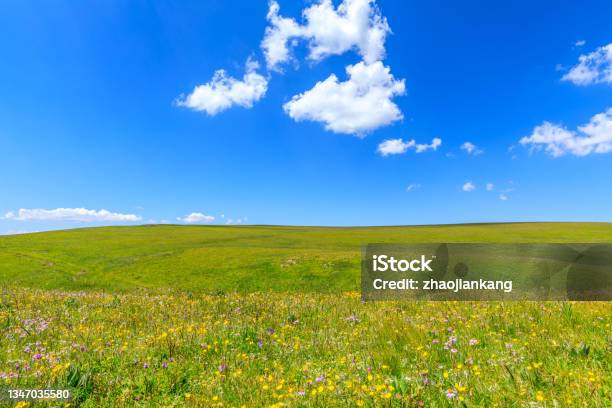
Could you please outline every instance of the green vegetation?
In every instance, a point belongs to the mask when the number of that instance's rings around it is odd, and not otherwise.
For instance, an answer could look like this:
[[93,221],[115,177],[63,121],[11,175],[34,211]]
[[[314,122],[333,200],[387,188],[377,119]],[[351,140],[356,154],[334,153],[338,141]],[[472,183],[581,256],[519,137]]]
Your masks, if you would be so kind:
[[[612,242],[612,224],[547,223],[365,228],[172,226],[110,227],[0,237],[0,385],[15,388],[72,388],[75,398],[67,407],[180,406],[209,407],[526,407],[602,407],[611,405],[612,383],[610,357],[612,306],[609,302],[361,302],[358,291],[361,245],[368,243],[467,242]],[[17,407],[48,406],[44,403],[20,402]]]
[[0,305],[0,319],[3,329],[3,346],[0,350],[0,377],[13,388],[56,388],[75,387],[76,404],[84,407],[159,406],[236,407],[379,407],[527,407],[609,407],[612,384],[609,350],[612,316],[610,303],[464,302],[360,302],[358,293],[346,294],[292,293],[264,293],[216,295],[180,293],[157,294],[132,292],[125,294],[18,289],[3,293]]
[[402,227],[336,228],[264,226],[184,226],[166,225],[93,228],[0,237],[0,283],[34,288],[123,290],[137,288],[173,288],[191,291],[242,291],[323,291],[330,292],[359,290],[360,253],[362,245],[369,243],[484,242],[612,242],[612,223],[516,223]]

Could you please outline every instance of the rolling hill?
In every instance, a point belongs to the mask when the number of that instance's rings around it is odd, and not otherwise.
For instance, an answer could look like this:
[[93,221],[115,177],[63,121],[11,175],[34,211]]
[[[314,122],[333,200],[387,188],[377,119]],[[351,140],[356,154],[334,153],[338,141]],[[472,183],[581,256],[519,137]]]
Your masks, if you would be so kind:
[[320,291],[327,292],[357,290],[359,286],[359,264],[361,247],[368,243],[481,242],[612,242],[612,223],[505,223],[417,226],[374,227],[210,226],[147,225],[130,227],[105,227],[77,229],[0,237],[0,283],[4,286],[14,286],[78,290],[95,289],[118,291],[140,288],[167,288],[194,291]]

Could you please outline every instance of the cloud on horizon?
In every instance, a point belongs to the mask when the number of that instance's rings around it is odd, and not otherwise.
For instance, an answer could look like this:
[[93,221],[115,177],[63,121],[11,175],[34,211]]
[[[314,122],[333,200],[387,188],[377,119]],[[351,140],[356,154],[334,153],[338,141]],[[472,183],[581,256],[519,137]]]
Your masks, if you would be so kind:
[[177,217],[177,220],[181,222],[191,224],[206,223],[210,223],[214,221],[215,217],[213,216],[204,214],[200,212],[193,212],[183,217]]
[[62,221],[85,222],[103,222],[107,221],[116,222],[134,222],[141,221],[143,217],[133,214],[114,213],[104,209],[98,210],[94,210],[82,208],[57,208],[55,209],[20,209],[16,212],[9,212],[5,214],[4,219],[19,221]]

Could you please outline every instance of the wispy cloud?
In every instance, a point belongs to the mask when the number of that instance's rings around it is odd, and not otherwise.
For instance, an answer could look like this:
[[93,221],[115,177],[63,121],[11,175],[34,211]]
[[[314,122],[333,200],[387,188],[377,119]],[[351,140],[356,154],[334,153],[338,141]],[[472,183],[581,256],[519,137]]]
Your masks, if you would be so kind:
[[479,155],[483,153],[483,150],[479,149],[474,143],[467,141],[460,146],[460,148],[468,153],[468,154],[473,155]]
[[599,83],[612,83],[612,43],[601,47],[588,54],[579,56],[579,63],[570,69],[562,78],[562,80],[571,82],[577,85],[587,85]]
[[415,183],[411,183],[413,184],[409,184],[406,188],[406,192],[411,192],[421,187],[421,184]]
[[242,218],[240,218],[234,219],[230,218],[226,220],[226,225],[237,225],[246,223],[248,220],[247,216]]
[[98,210],[94,210],[83,208],[57,208],[55,209],[20,209],[15,212],[9,212],[5,214],[4,218],[9,220],[24,221],[63,221],[86,222],[134,222],[141,221],[143,217],[133,214],[115,213],[104,209]]
[[494,184],[492,183],[487,183],[485,187],[486,191],[493,191],[494,188]]
[[400,138],[396,139],[388,139],[379,144],[377,150],[378,153],[383,156],[402,154],[413,147],[416,153],[422,153],[428,150],[432,150],[434,151],[442,144],[442,140],[439,138],[434,138],[430,144],[418,144],[414,139],[406,141]]
[[177,217],[178,221],[190,224],[205,223],[210,223],[214,221],[215,217],[213,216],[204,214],[200,212],[193,212],[183,217]]
[[475,184],[470,181],[468,181],[463,184],[462,189],[465,192],[470,192],[476,189],[476,188]]
[[608,108],[605,112],[594,115],[589,122],[577,128],[577,131],[569,130],[566,127],[548,122],[543,122],[542,125],[535,127],[531,135],[520,139],[520,144],[524,146],[530,146],[532,150],[539,150],[543,149],[553,157],[559,157],[568,153],[578,156],[584,156],[594,153],[607,153],[612,151],[612,108]]

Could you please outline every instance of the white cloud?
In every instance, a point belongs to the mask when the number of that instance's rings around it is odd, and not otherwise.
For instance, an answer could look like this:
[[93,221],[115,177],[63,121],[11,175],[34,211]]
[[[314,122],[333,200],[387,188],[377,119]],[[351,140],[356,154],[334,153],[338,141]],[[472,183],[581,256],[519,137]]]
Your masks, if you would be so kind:
[[411,183],[413,184],[409,184],[406,188],[406,192],[411,192],[421,187],[421,185],[417,183]]
[[18,230],[8,230],[4,232],[0,232],[0,235],[19,235],[32,233],[39,232],[37,231]]
[[494,187],[494,184],[492,183],[487,183],[485,187],[486,189],[486,191],[493,191]]
[[508,196],[507,195],[502,193],[502,194],[499,195],[499,199],[503,201],[507,201],[508,200]]
[[460,147],[461,149],[466,151],[469,154],[474,155],[478,155],[484,152],[480,149],[477,146],[472,143],[468,141],[465,141]]
[[574,45],[577,47],[581,47],[585,45],[586,44],[586,40],[580,40],[576,41]]
[[238,80],[232,77],[228,77],[224,70],[217,70],[210,81],[205,84],[196,86],[190,95],[186,96],[182,95],[175,101],[177,105],[189,108],[198,111],[202,111],[213,116],[235,105],[247,108],[251,108],[253,104],[264,96],[267,90],[267,79],[256,72],[258,68],[258,63],[250,59],[246,62],[246,72],[242,80]]
[[470,192],[476,189],[476,186],[470,181],[468,181],[464,183],[462,187],[462,190],[466,192]]
[[398,139],[389,139],[384,141],[378,145],[377,151],[383,156],[398,154],[402,154],[406,152],[410,148],[415,146],[416,142],[414,140],[410,140],[405,142],[400,138]]
[[177,220],[182,222],[191,224],[200,223],[210,223],[214,221],[216,217],[197,212],[192,212],[191,214],[187,215],[184,217],[177,217]]
[[579,156],[584,156],[594,153],[607,153],[612,151],[612,108],[608,108],[605,112],[594,115],[587,124],[578,127],[576,131],[569,130],[562,126],[546,122],[539,126],[535,127],[531,135],[521,138],[520,143],[524,146],[530,145],[532,149],[539,150],[543,149],[553,157],[559,157],[567,153]]
[[336,9],[331,0],[320,0],[319,2],[303,10],[302,15],[305,24],[300,24],[293,19],[279,16],[279,4],[275,1],[271,1],[267,18],[270,24],[266,29],[261,46],[265,55],[268,68],[272,70],[279,70],[280,65],[292,59],[291,50],[297,44],[300,39],[307,41],[309,50],[309,60],[318,61],[330,55],[339,55],[351,50],[356,50],[366,63],[371,63],[383,59],[385,52],[384,44],[386,35],[391,31],[386,20],[380,13],[375,4],[375,0],[344,0]]
[[344,82],[339,82],[337,77],[333,74],[323,81],[319,82],[311,89],[301,94],[295,96],[283,106],[286,113],[293,119],[297,121],[308,120],[324,123],[325,129],[338,133],[351,134],[361,136],[380,127],[388,125],[403,118],[401,111],[390,99],[395,96],[404,94],[405,90],[404,80],[395,80],[389,69],[379,61],[369,65],[363,62],[347,66],[346,71],[350,79]]
[[436,151],[438,147],[442,144],[442,140],[439,138],[433,138],[431,144],[416,144],[415,149],[416,153],[420,153],[424,152],[428,150],[432,150]]
[[389,139],[382,142],[378,145],[377,152],[383,156],[405,153],[408,149],[413,148],[415,149],[416,153],[421,153],[430,150],[436,150],[442,144],[442,140],[438,138],[434,138],[430,144],[417,144],[415,140],[412,139],[404,142],[402,138],[397,139]]
[[242,218],[232,219],[231,218],[227,219],[226,224],[229,225],[233,225],[246,223],[248,220],[247,216]]
[[54,209],[20,209],[16,212],[9,212],[5,214],[4,219],[23,221],[65,221],[88,222],[110,221],[115,222],[133,222],[142,220],[142,217],[132,214],[113,213],[104,209],[100,210],[93,210],[82,208],[58,208]]
[[579,63],[570,69],[562,78],[562,80],[571,82],[577,85],[587,85],[597,83],[612,83],[612,43],[598,48],[594,51],[588,54],[579,56]]

